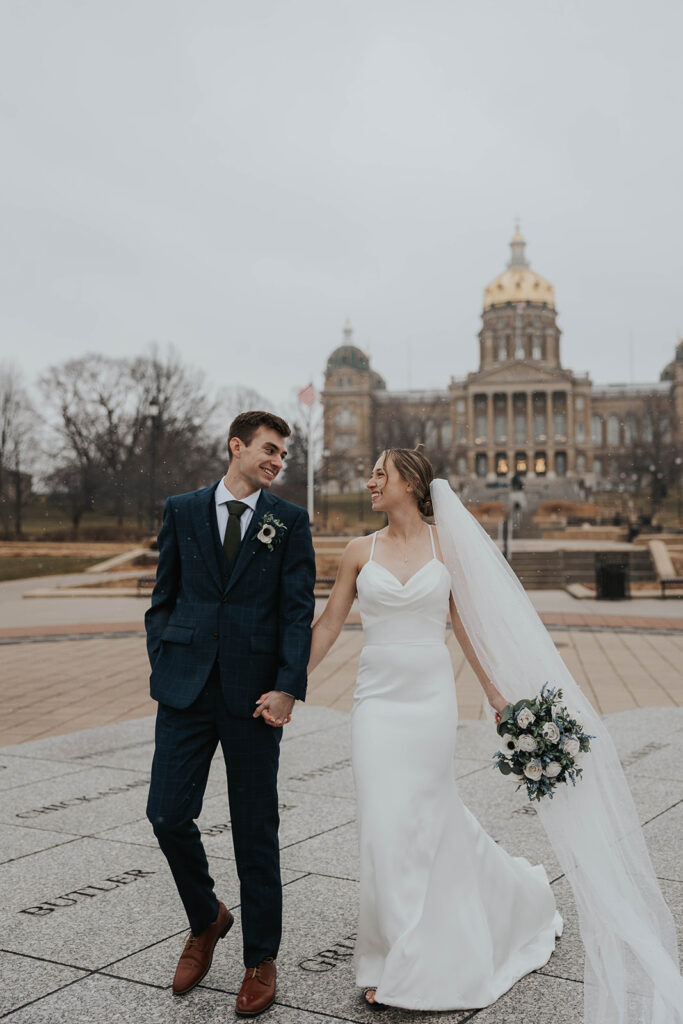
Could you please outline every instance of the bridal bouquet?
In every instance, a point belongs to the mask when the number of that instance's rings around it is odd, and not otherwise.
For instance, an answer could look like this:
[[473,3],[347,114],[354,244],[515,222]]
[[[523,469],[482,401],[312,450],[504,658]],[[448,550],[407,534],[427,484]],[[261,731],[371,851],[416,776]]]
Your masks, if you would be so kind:
[[493,755],[502,774],[521,777],[518,788],[525,784],[530,800],[539,800],[544,796],[553,797],[553,790],[560,783],[571,781],[573,786],[582,773],[578,760],[580,753],[590,751],[590,736],[584,733],[581,723],[572,718],[566,707],[561,704],[562,690],[550,688],[546,682],[537,698],[523,699],[504,708],[497,729],[502,741],[502,748]]

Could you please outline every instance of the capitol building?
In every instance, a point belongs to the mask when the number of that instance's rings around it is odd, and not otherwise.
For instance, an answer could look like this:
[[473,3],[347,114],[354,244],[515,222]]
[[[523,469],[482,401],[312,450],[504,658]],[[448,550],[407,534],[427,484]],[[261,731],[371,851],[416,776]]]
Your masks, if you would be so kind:
[[342,343],[328,358],[322,395],[324,435],[323,487],[329,494],[354,488],[366,479],[377,452],[388,446],[412,446],[422,441],[438,475],[447,476],[453,485],[508,481],[515,472],[528,479],[566,480],[568,494],[573,480],[597,490],[631,478],[642,465],[650,469],[683,449],[683,341],[678,342],[673,361],[662,370],[660,381],[646,384],[594,385],[588,375],[578,375],[563,366],[554,287],[530,266],[525,253],[525,241],[517,227],[511,241],[508,267],[484,289],[478,369],[461,379],[452,378],[446,389],[390,391],[364,351],[354,345],[351,324],[346,324]]

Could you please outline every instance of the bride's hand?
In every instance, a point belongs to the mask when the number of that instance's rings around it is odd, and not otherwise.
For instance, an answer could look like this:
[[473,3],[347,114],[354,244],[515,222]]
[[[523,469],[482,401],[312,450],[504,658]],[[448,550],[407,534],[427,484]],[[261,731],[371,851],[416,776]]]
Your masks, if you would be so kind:
[[494,716],[496,725],[500,724],[502,712],[509,703],[499,692],[496,695],[489,698],[489,703],[496,715]]

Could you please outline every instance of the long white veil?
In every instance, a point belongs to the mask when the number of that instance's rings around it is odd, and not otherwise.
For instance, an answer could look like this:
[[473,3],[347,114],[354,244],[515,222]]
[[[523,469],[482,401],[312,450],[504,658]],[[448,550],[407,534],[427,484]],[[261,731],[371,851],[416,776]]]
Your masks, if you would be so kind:
[[553,800],[544,799],[535,807],[574,893],[585,954],[584,1024],[683,1024],[683,981],[680,977],[674,923],[661,893],[644,840],[634,802],[609,732],[568,670],[524,590],[498,548],[444,480],[436,480],[430,485],[437,529],[456,607],[480,663],[503,695],[512,702],[536,695],[546,681],[563,689],[563,701],[592,737],[591,752],[584,756],[582,777],[575,786],[558,786]]

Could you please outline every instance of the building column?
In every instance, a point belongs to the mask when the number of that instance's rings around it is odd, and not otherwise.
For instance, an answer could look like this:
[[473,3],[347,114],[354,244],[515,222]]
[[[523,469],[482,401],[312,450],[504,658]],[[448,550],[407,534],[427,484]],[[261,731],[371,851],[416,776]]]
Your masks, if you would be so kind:
[[506,444],[509,475],[513,475],[515,471],[515,462],[514,455],[515,451],[514,444],[514,409],[513,405],[514,393],[509,392],[506,396],[507,428],[507,446]]
[[576,462],[576,442],[575,429],[574,406],[574,397],[573,392],[565,392],[566,410],[567,436],[567,474],[573,476],[575,472]]
[[487,456],[487,479],[491,480],[495,479],[495,444],[494,421],[494,410],[493,393],[486,394],[487,438],[486,446]]
[[[474,443],[475,431],[474,408],[474,399],[472,391],[468,388],[466,396],[466,419],[467,421],[466,428],[467,460],[468,470],[470,477],[475,477],[475,447]],[[455,443],[457,446],[457,432],[454,436]]]
[[554,440],[554,431],[553,408],[552,400],[553,394],[549,389],[546,394],[546,476],[550,478],[555,478],[554,461],[554,453],[555,449]]
[[527,440],[526,447],[527,451],[528,475],[535,476],[535,464],[534,460],[535,444],[533,417],[533,399],[534,395],[533,391],[528,391],[526,394]]

